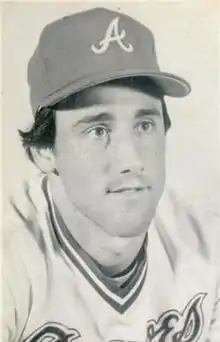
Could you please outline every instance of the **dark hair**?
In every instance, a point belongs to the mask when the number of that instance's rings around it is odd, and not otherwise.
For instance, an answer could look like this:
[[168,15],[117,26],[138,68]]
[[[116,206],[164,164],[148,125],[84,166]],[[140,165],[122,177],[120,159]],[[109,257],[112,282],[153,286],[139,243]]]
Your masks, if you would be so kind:
[[[44,107],[36,113],[35,120],[31,128],[25,131],[19,130],[19,134],[22,140],[22,143],[29,158],[34,163],[33,157],[31,151],[31,147],[34,147],[38,149],[43,148],[53,148],[55,140],[56,132],[56,123],[55,116],[56,110],[68,109],[81,107],[83,102],[83,97],[84,91],[74,94],[69,96],[51,107]],[[166,105],[163,94],[161,90],[157,84],[151,80],[145,78],[139,77],[131,77],[133,78],[128,78],[110,81],[106,83],[108,84],[127,85],[136,88],[141,89],[150,94],[161,99],[164,122],[165,132],[167,132],[171,125],[171,122],[168,114]]]
[[30,160],[34,163],[34,160],[31,151],[31,147],[35,147],[39,149],[42,148],[53,148],[55,139],[56,132],[55,115],[55,109],[47,107],[45,107],[36,113],[35,120],[31,128],[25,131],[19,130],[18,131],[22,141],[23,146]]

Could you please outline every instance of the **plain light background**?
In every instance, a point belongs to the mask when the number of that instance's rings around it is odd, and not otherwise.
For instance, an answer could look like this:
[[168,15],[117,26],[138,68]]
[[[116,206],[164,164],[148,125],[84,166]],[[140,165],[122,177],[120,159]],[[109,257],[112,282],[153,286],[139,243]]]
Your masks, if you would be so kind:
[[[58,18],[75,12],[93,7],[100,6],[124,12],[140,21],[151,29],[155,36],[158,59],[162,70],[180,75],[189,81],[192,87],[192,92],[188,97],[181,99],[175,99],[167,98],[168,109],[172,122],[172,127],[167,136],[167,181],[178,192],[190,202],[196,202],[206,209],[211,210],[219,216],[220,210],[220,166],[219,159],[220,155],[218,99],[219,94],[218,63],[218,20],[217,1],[198,1],[179,1],[111,2],[69,2],[65,3],[61,2],[3,3],[3,33],[2,37],[3,51],[3,62],[2,66],[3,76],[3,199],[5,204],[11,190],[24,179],[31,178],[37,171],[26,158],[17,133],[17,129],[28,127],[32,121],[32,116],[29,104],[29,92],[26,80],[26,70],[28,61],[36,46],[40,34],[45,25]],[[99,32],[101,37],[105,32]]]

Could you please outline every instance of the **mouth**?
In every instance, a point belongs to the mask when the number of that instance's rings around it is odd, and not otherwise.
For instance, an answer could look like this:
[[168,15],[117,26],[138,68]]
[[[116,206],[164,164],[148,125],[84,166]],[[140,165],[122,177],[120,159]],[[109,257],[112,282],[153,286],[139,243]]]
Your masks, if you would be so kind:
[[107,189],[106,193],[109,194],[113,193],[117,194],[124,193],[135,193],[144,192],[145,190],[149,190],[152,188],[149,186],[145,186],[147,187],[141,186],[123,186],[125,187],[121,187],[116,189]]

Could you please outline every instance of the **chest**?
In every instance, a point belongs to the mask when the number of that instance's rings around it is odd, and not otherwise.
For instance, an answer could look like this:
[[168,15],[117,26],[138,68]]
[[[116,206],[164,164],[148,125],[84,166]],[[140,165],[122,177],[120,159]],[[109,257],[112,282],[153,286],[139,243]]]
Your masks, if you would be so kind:
[[[155,269],[155,263],[149,263],[146,275],[143,280],[143,285],[133,302],[129,303],[129,297],[120,298],[121,303],[126,302],[123,312],[112,304],[111,300],[120,302],[115,293],[104,292],[106,296],[100,290],[100,285],[97,281],[96,286],[77,269],[73,270],[66,268],[64,272],[57,271],[51,273],[50,285],[48,284],[47,294],[41,304],[33,297],[33,304],[23,340],[27,342],[70,342],[74,341],[87,342],[186,342],[205,341],[209,331],[215,297],[215,283],[207,278],[202,278],[200,272],[193,272],[193,268],[185,269],[183,265],[174,273],[164,265],[164,269],[159,272]],[[128,295],[132,296],[132,288]]]

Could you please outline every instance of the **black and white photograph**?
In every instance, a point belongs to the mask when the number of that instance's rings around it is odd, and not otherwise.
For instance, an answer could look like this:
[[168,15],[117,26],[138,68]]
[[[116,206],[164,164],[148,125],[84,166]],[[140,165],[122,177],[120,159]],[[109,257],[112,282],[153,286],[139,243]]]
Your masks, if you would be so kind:
[[2,342],[220,342],[220,141],[218,32],[219,28],[218,1],[163,0],[159,1],[107,2],[51,2],[3,2],[2,7],[2,138],[3,153],[2,212]]

